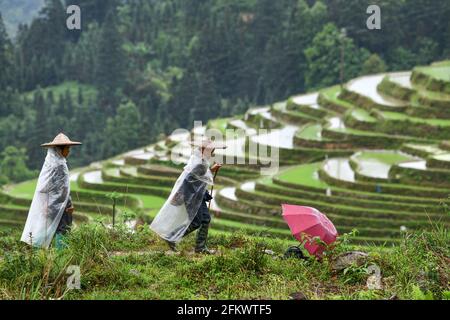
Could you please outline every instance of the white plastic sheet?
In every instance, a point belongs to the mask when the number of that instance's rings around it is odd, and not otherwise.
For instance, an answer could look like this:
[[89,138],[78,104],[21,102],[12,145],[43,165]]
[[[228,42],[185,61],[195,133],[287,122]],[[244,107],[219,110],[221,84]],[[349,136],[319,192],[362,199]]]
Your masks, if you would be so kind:
[[210,164],[208,158],[203,156],[199,150],[195,150],[188,163],[184,168],[183,172],[177,180],[173,189],[168,199],[149,227],[163,239],[176,243],[181,240],[185,232],[195,217],[199,209],[206,191],[207,186],[213,184],[213,176],[209,168]]
[[21,239],[20,240],[36,247],[48,248],[52,240],[65,209],[70,193],[69,173],[65,158],[54,148],[49,148],[47,154],[45,161],[39,176],[35,192]]

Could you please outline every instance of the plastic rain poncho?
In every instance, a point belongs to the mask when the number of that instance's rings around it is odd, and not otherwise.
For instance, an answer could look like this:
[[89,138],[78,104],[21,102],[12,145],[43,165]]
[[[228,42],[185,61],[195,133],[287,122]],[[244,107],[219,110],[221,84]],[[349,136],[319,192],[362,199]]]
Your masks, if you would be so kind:
[[168,199],[149,227],[164,239],[175,243],[180,241],[191,223],[197,214],[202,202],[208,186],[213,184],[213,176],[209,168],[209,162],[206,158],[202,158],[201,150],[195,150],[180,176],[177,180],[173,189]]
[[48,248],[52,240],[65,209],[70,193],[69,173],[66,160],[63,156],[59,154],[55,148],[49,148],[47,154],[46,158],[38,179],[37,185],[22,236],[20,240],[36,247]]

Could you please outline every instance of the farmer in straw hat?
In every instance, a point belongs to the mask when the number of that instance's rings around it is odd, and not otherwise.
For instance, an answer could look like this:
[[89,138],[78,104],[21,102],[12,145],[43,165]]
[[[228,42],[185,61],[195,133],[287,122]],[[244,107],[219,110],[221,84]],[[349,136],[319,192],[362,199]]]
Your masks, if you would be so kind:
[[215,149],[225,149],[226,146],[207,139],[201,141],[192,143],[194,147],[194,151],[180,176],[177,180],[173,189],[168,199],[160,211],[151,224],[150,228],[154,231],[168,243],[171,250],[176,251],[176,245],[182,238],[198,229],[196,240],[195,252],[200,253],[213,254],[214,252],[206,247],[209,226],[211,219],[207,203],[213,199],[207,188],[214,183],[213,172],[217,173],[221,166],[220,164],[214,164],[210,169],[210,162],[214,154]]
[[76,145],[81,145],[81,143],[72,141],[65,135],[61,133],[56,136],[52,142],[43,144],[40,146],[48,148],[46,157],[38,179],[38,181],[21,240],[33,246],[47,249],[56,233],[55,241],[57,248],[61,248],[63,244],[63,235],[70,230],[72,222],[72,214],[74,210],[70,196],[70,192],[69,173],[66,160],[70,152],[70,147]]

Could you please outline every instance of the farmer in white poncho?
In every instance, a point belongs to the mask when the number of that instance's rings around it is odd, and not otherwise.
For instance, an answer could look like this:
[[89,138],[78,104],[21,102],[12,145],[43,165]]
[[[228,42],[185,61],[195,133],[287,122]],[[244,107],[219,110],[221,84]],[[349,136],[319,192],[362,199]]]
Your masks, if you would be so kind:
[[70,229],[72,222],[72,214],[74,210],[70,196],[69,170],[67,166],[66,159],[70,152],[70,147],[76,145],[81,145],[81,143],[72,141],[61,132],[52,142],[40,146],[48,148],[47,155],[38,179],[37,185],[22,236],[21,241],[25,242],[35,247],[44,248],[48,248],[55,236],[57,249],[63,247],[63,237]]
[[214,181],[212,172],[217,172],[221,166],[220,164],[215,164],[210,168],[210,161],[214,154],[215,149],[223,149],[227,147],[209,140],[193,144],[195,148],[193,153],[182,173],[176,182],[174,187],[168,199],[160,211],[151,224],[150,228],[167,241],[172,250],[176,252],[176,245],[182,238],[198,229],[196,240],[195,252],[210,254],[214,252],[206,247],[209,226],[211,219],[208,208],[206,203],[212,200],[212,197],[207,190],[208,186],[213,185]]

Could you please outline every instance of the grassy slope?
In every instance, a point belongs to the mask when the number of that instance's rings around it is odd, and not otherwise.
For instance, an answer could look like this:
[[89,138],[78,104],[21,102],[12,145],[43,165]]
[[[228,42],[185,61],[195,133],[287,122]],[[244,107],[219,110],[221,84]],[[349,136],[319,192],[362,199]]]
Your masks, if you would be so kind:
[[[59,85],[47,87],[41,89],[45,95],[52,90],[54,98],[57,102],[60,96],[61,95],[65,95],[69,90],[71,98],[73,102],[77,101],[78,97],[78,91],[81,87],[83,94],[83,98],[87,101],[89,100],[94,101],[97,94],[97,90],[92,86],[81,84],[73,81],[69,81],[63,83]],[[28,99],[32,99],[34,94],[36,90],[22,94]]]
[[218,119],[210,120],[208,123],[208,128],[211,129],[216,129],[220,132],[225,135],[226,133],[226,129],[228,122],[232,119],[230,118],[220,118]]
[[428,74],[437,79],[446,81],[450,81],[450,65],[449,67],[448,62],[446,63],[441,64],[443,65],[432,67],[428,67],[420,68],[420,71],[424,72],[424,73]]
[[354,106],[346,101],[339,99],[338,97],[341,91],[341,90],[340,86],[332,86],[334,87],[327,88],[321,91],[322,94],[326,96],[329,100],[337,104],[347,108],[349,109],[354,108]]
[[[14,185],[14,187],[9,190],[8,190],[11,195],[15,197],[30,199],[32,199],[36,187],[37,179],[33,179],[35,180],[31,180],[27,181]],[[73,183],[71,183],[71,188],[73,185]]]
[[354,118],[360,121],[371,122],[376,122],[376,118],[375,118],[369,114],[369,112],[365,110],[360,108],[356,108],[351,113]]
[[322,141],[321,135],[322,127],[320,124],[309,124],[299,131],[296,136],[303,139],[308,140],[318,141]]
[[[375,247],[366,248],[369,253],[369,262],[359,267],[350,267],[344,272],[338,273],[331,271],[328,257],[321,262],[313,260],[281,259],[288,244],[279,240],[254,238],[240,234],[226,235],[216,232],[210,236],[209,245],[219,250],[215,256],[200,256],[192,253],[193,235],[184,240],[179,247],[181,254],[168,254],[166,245],[146,228],[130,235],[124,230],[109,231],[97,225],[84,225],[73,232],[68,240],[69,248],[63,251],[31,252],[17,241],[18,233],[0,236],[0,250],[4,259],[0,259],[0,299],[219,299],[288,299],[291,293],[301,292],[309,299],[388,299],[393,296],[403,299],[449,298],[448,282],[450,273],[448,262],[449,252],[449,234],[447,230],[438,227],[431,233],[413,234],[406,238],[400,246],[389,250]],[[79,265],[81,273],[81,290],[66,291],[67,276],[65,271],[67,265]],[[381,268],[383,290],[368,290],[366,285],[368,277],[367,266],[375,264]],[[327,256],[331,258],[348,249],[348,238],[344,238]],[[264,249],[272,250],[274,255],[263,254]]]
[[13,0],[15,1],[2,0],[0,3],[0,10],[1,14],[6,26],[7,31],[10,37],[15,38],[19,24],[29,24],[34,17],[38,15],[39,11],[44,5],[44,0],[35,0],[31,1],[27,0]]
[[318,188],[326,188],[327,184],[319,179],[316,174],[317,170],[321,167],[322,163],[312,163],[314,164],[309,164],[291,168],[286,170],[279,174],[278,178],[281,180],[292,183],[300,183],[305,186],[308,186]]

